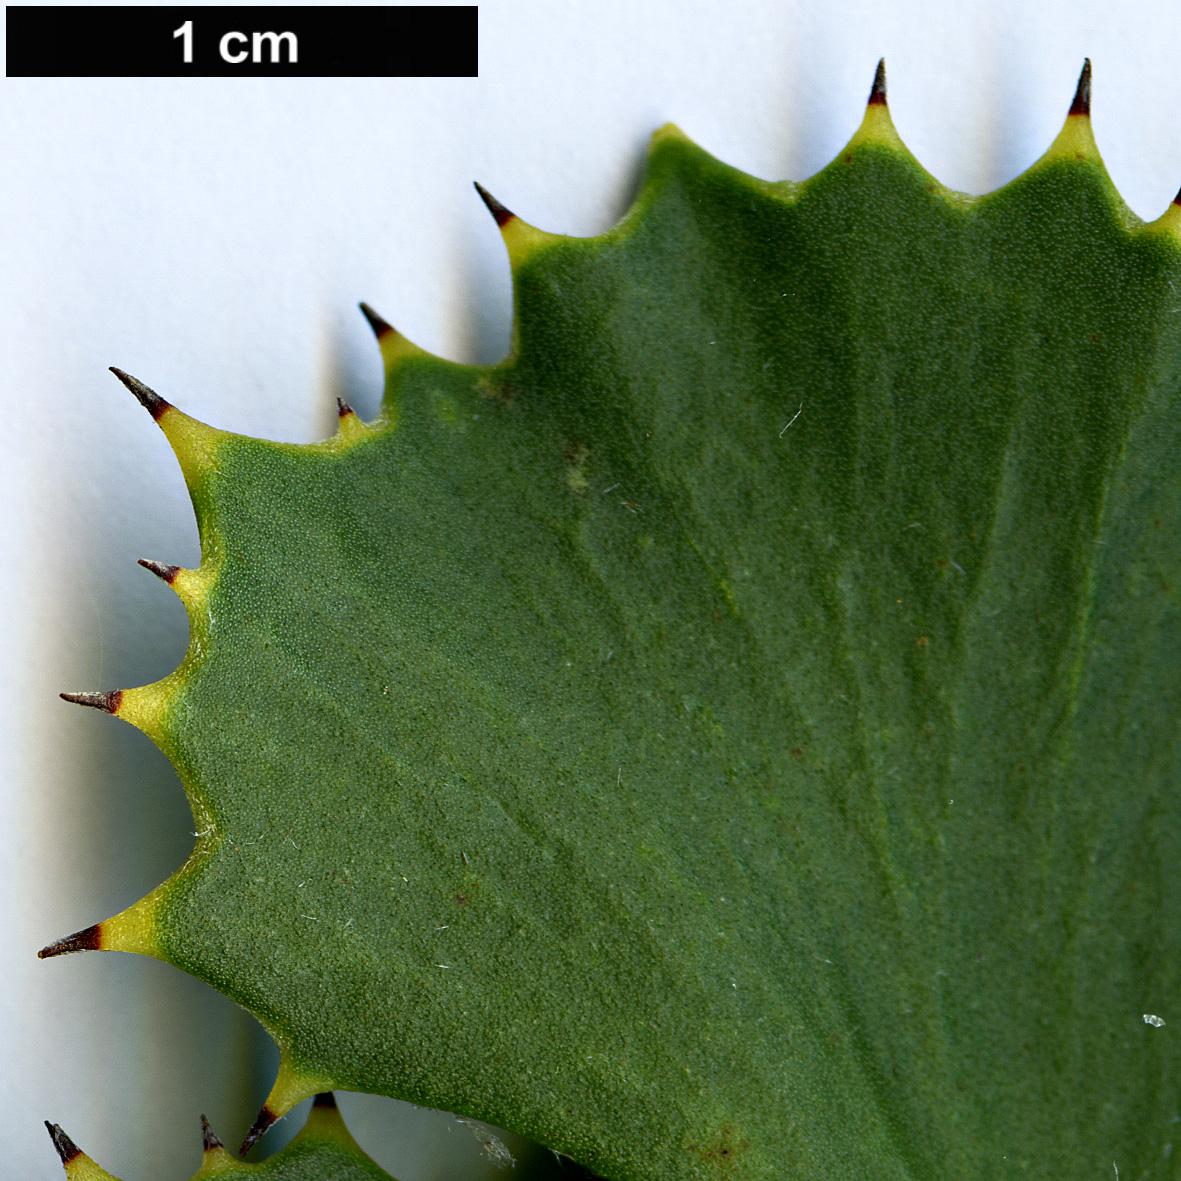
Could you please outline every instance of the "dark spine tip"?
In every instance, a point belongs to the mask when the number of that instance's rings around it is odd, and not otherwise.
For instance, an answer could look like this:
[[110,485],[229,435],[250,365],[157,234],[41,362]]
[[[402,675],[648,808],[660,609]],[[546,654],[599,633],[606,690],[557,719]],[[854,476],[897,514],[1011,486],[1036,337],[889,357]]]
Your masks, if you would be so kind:
[[883,57],[878,63],[867,105],[880,105],[885,106],[887,102],[885,62]]
[[95,692],[65,692],[58,694],[63,700],[76,704],[102,710],[111,714],[117,713],[123,694],[122,690]]
[[220,1139],[213,1131],[206,1116],[201,1114],[203,1151],[207,1152],[225,1147]]
[[354,415],[355,411],[345,402],[339,397],[337,397],[338,412],[338,416],[342,419],[350,415]]
[[1180,190],[1173,200],[1173,205],[1181,205],[1181,192]]
[[313,1100],[313,1107],[318,1108],[335,1110],[337,1107],[333,1092],[329,1091],[316,1094]]
[[498,227],[502,227],[516,216],[502,204],[477,182],[474,182],[474,186],[486,206],[494,218]]
[[151,415],[157,422],[170,407],[169,403],[140,381],[115,367],[110,367],[110,371],[129,389]]
[[43,1121],[63,1165],[67,1165],[78,1156],[82,1155],[80,1150],[57,1124],[52,1124],[48,1121]]
[[262,1137],[266,1132],[277,1120],[277,1116],[270,1110],[268,1106],[264,1106],[259,1113],[248,1133],[239,1151],[239,1155],[244,1157],[247,1153]]
[[180,571],[180,567],[140,558],[137,563],[170,585],[173,583]]
[[53,958],[60,955],[83,951],[101,950],[101,924],[95,924],[83,930],[52,943],[41,950],[37,953],[39,959]]
[[393,331],[392,326],[366,303],[362,302],[358,305],[379,342],[384,336]]
[[1069,113],[1072,116],[1080,116],[1089,117],[1091,105],[1091,64],[1090,59],[1086,58],[1079,78],[1076,90]]

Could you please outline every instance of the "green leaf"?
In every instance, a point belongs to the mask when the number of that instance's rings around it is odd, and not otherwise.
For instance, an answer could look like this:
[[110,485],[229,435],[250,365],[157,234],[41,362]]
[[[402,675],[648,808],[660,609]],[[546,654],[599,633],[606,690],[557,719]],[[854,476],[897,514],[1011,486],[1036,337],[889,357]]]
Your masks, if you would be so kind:
[[547,236],[500,210],[515,277],[514,353],[500,366],[470,368],[423,354],[376,320],[389,374],[382,418],[366,426],[346,412],[334,440],[302,448],[214,432],[140,390],[179,454],[202,531],[201,569],[169,575],[190,610],[192,643],[176,675],[104,703],[151,735],[177,766],[201,831],[190,861],[146,901],[71,943],[155,954],[209,982],[255,1013],[279,1044],[283,1066],[257,1130],[309,1094],[332,1087],[377,1092],[467,1114],[531,1136],[612,1180],[1012,1177],[1167,1176],[1177,1117],[1181,892],[1177,891],[1181,438],[1181,210],[1144,227],[1124,208],[1101,165],[1081,100],[1048,155],[1007,187],[979,199],[947,192],[907,154],[876,91],[860,132],[832,164],[805,184],[767,184],[722,165],[668,127],[656,135],[640,197],[618,227],[589,241]]

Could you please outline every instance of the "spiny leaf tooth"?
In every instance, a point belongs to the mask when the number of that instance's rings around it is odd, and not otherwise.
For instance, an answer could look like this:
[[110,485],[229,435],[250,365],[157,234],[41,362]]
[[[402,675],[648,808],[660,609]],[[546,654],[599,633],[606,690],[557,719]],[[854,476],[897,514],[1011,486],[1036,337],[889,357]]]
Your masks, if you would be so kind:
[[203,1155],[200,1167],[191,1181],[208,1181],[215,1177],[236,1173],[239,1174],[252,1167],[239,1164],[232,1155],[226,1151],[221,1140],[213,1131],[206,1117],[201,1114]]
[[273,1112],[270,1107],[264,1104],[248,1132],[239,1150],[239,1156],[245,1156],[280,1117]]
[[337,401],[338,409],[338,429],[334,440],[346,444],[350,444],[360,440],[370,433],[369,429],[356,413],[351,406],[338,397]]
[[186,606],[191,609],[201,604],[213,580],[212,562],[194,570],[140,558],[138,563],[168,584]]
[[276,1080],[268,1097],[247,1135],[239,1151],[239,1155],[243,1156],[257,1143],[273,1124],[303,1100],[331,1090],[332,1080],[310,1074],[295,1067],[287,1050],[281,1047],[279,1068]]
[[223,1143],[218,1136],[214,1133],[206,1116],[201,1113],[202,1136],[203,1152],[208,1153],[216,1149],[220,1149],[224,1147]]
[[148,686],[127,690],[65,692],[58,694],[62,699],[71,703],[102,710],[134,725],[159,743],[163,735],[163,721],[166,708],[174,693],[174,675]]
[[76,1146],[59,1125],[45,1121],[45,1125],[63,1165],[67,1178],[71,1181],[118,1181],[112,1175],[100,1167]]
[[432,355],[399,332],[382,317],[368,304],[361,302],[359,306],[376,337],[381,353],[384,366],[387,372],[403,359],[414,356],[428,356]]
[[[90,929],[95,932],[93,950],[118,951],[141,954],[156,958],[165,958],[158,940],[158,912],[162,897],[173,879],[172,878],[130,907]],[[178,875],[184,872],[183,866]]]
[[1076,86],[1076,90],[1069,113],[1072,116],[1090,117],[1091,91],[1091,79],[1092,69],[1090,59],[1086,57]]
[[146,559],[139,559],[137,563],[171,586],[180,572],[180,567],[173,565],[167,565],[157,561]]
[[63,1165],[68,1165],[71,1160],[80,1155],[81,1151],[68,1136],[59,1125],[52,1124],[48,1121],[43,1121]]
[[496,222],[508,251],[511,269],[515,271],[539,250],[548,245],[563,240],[563,236],[549,233],[525,222],[502,204],[477,182],[473,182],[476,190]]
[[93,925],[48,945],[38,952],[38,958],[45,959],[81,951],[119,951],[132,952],[162,958],[157,936],[157,915],[162,893],[169,886],[167,882],[124,911],[102,922]]
[[61,693],[61,698],[73,703],[103,710],[137,727],[158,742],[162,736],[164,711],[174,692],[172,682],[173,676],[150,685],[132,689],[103,692],[83,692]]
[[883,57],[878,62],[867,105],[871,106],[876,105],[887,106],[887,96],[885,62]]
[[214,466],[216,453],[220,447],[231,435],[193,419],[162,398],[141,381],[112,366],[111,371],[136,397],[158,423],[172,447],[190,490]]
[[[337,397],[338,423],[336,433],[320,443],[310,445],[315,449],[330,453],[338,453],[351,447],[375,433],[375,428],[362,420],[348,403]],[[388,425],[389,420],[388,416],[381,425]]]
[[514,214],[498,201],[493,195],[477,182],[473,182],[475,188],[494,219],[498,227],[502,229],[510,222],[516,218]]
[[174,408],[149,387],[134,377],[112,365],[110,370],[127,388],[150,414],[158,422],[166,411]]
[[864,143],[886,146],[910,155],[895,128],[887,105],[885,64],[883,58],[878,62],[862,122],[844,149],[843,155]]
[[1102,163],[1094,137],[1090,118],[1091,100],[1091,64],[1088,57],[1084,62],[1065,123],[1048,150],[1038,163],[1054,159],[1071,158]]
[[[201,1165],[190,1181],[211,1181],[215,1178],[242,1178],[265,1174],[312,1176],[329,1180],[340,1176],[382,1178],[392,1181],[358,1145],[341,1118],[330,1093],[318,1096],[306,1124],[277,1157],[261,1166],[239,1162],[226,1151],[219,1137],[214,1134],[205,1115],[201,1116],[203,1153]],[[77,1148],[60,1127],[46,1121],[46,1125],[70,1181],[119,1181]]]
[[58,694],[63,700],[109,713],[137,727],[159,744],[164,737],[164,718],[169,704],[175,694],[179,674],[175,673],[160,681],[149,685],[127,690],[65,692]]
[[62,692],[58,695],[65,701],[87,707],[99,709],[114,715],[118,715],[124,693],[123,689],[110,691],[94,691]]
[[102,924],[96,924],[54,942],[41,949],[37,954],[40,960],[81,951],[96,950],[103,950]]

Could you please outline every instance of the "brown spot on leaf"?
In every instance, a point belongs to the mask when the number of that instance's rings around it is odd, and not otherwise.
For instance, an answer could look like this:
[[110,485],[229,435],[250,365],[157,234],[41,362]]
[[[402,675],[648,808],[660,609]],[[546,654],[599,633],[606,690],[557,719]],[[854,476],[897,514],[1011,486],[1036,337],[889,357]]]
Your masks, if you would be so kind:
[[722,1175],[731,1175],[732,1168],[737,1167],[738,1161],[749,1148],[749,1141],[739,1138],[732,1125],[726,1124],[719,1129],[716,1137],[706,1141],[688,1143],[686,1147],[690,1153],[697,1154],[704,1160],[716,1163],[719,1167],[723,1166]]
[[590,453],[590,449],[585,443],[567,443],[564,454],[567,465],[566,471],[567,483],[572,492],[586,492],[589,487],[589,481],[587,473],[587,463]]
[[517,396],[517,390],[512,383],[499,378],[493,379],[487,376],[482,376],[475,382],[475,388],[486,397],[505,405],[511,404]]

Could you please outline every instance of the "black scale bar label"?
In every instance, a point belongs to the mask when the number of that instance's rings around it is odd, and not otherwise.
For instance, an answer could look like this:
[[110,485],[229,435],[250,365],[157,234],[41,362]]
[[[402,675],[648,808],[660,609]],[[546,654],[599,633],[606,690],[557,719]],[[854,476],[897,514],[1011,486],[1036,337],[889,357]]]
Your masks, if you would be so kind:
[[237,76],[348,77],[477,77],[477,6],[433,7],[422,6],[206,7],[54,7],[9,5],[6,9],[6,74],[10,77],[225,77]]

